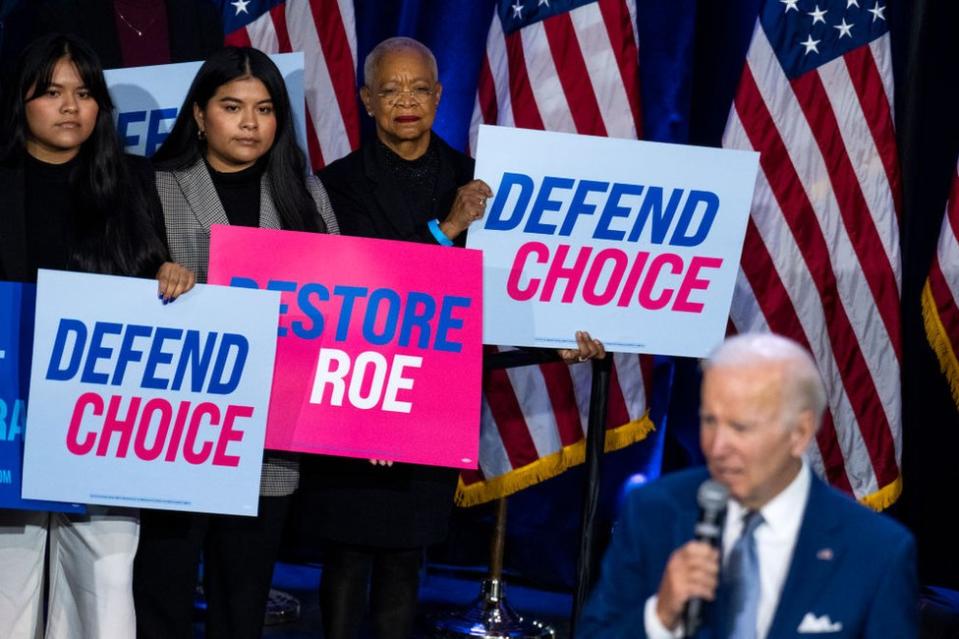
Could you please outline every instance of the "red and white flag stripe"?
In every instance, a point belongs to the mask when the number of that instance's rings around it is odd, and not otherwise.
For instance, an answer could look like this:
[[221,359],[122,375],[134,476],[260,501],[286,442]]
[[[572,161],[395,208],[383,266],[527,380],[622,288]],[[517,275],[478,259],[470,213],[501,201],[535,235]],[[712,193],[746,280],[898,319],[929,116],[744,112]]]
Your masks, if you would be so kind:
[[723,141],[724,147],[760,150],[761,169],[744,246],[741,274],[730,315],[738,331],[769,330],[792,337],[810,349],[827,385],[829,409],[811,458],[814,467],[831,482],[878,508],[894,501],[900,492],[901,428],[900,360],[901,346],[899,306],[901,279],[898,227],[900,181],[893,128],[889,34],[793,79],[787,78],[758,20]]
[[355,99],[356,85],[357,51],[354,7],[352,0],[288,0],[275,6],[245,27],[226,35],[226,44],[240,46],[251,46],[268,53],[304,52],[305,61],[304,88],[307,105],[307,140],[311,165],[315,171],[356,149],[359,143],[359,121],[358,106]]
[[927,335],[950,385],[953,397],[959,407],[959,310],[959,165],[953,177],[952,186],[940,232],[936,253],[933,259],[923,292],[922,301],[923,314]]
[[471,148],[475,148],[476,135],[480,123],[636,139],[641,133],[638,69],[638,41],[635,24],[635,5],[633,0],[601,0],[532,24],[520,30],[505,35],[499,15],[494,13],[487,41],[486,54],[481,71],[470,133]]

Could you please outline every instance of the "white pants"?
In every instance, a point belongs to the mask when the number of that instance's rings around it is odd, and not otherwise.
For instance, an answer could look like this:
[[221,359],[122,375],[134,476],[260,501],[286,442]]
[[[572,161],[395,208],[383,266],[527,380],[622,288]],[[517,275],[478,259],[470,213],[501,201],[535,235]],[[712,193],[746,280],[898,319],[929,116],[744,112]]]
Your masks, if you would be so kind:
[[[80,516],[41,512],[0,510],[0,636],[4,639],[117,639],[133,639],[136,633],[132,586],[133,563],[139,536],[139,520],[135,510],[88,507],[88,515]],[[48,538],[50,546],[48,611],[44,636],[43,609],[45,552]]]

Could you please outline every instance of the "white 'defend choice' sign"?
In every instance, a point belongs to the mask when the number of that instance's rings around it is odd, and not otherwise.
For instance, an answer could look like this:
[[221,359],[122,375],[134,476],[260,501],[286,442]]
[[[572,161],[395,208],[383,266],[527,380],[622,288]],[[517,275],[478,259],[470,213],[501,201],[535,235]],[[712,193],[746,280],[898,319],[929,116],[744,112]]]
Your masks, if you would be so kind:
[[[121,142],[126,152],[138,155],[152,156],[166,138],[173,125],[190,86],[203,61],[107,70],[105,76],[116,110],[116,123]],[[289,96],[298,143],[303,151],[307,152],[304,91],[304,57],[302,52],[269,55],[279,69],[284,79]]]
[[486,126],[480,127],[474,176],[487,182],[494,192],[484,217],[469,228],[467,246],[484,252],[484,343],[572,348],[577,330],[587,330],[611,351],[703,356],[723,339],[758,168],[758,153]]
[[157,282],[150,280],[41,270],[38,279],[37,308],[23,472],[23,497],[95,504],[245,515],[256,515],[267,413],[273,373],[279,305],[278,292],[200,285],[168,306],[157,299]]

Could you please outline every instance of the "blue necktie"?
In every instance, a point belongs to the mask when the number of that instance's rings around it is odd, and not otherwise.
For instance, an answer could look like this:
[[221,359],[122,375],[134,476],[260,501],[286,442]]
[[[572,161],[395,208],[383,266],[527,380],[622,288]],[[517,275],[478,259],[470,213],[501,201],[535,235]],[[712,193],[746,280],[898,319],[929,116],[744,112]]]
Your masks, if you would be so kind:
[[728,588],[729,596],[729,626],[728,639],[757,639],[757,620],[760,592],[759,565],[754,531],[764,521],[758,511],[749,511],[744,515],[742,534],[732,547],[724,572],[723,580]]

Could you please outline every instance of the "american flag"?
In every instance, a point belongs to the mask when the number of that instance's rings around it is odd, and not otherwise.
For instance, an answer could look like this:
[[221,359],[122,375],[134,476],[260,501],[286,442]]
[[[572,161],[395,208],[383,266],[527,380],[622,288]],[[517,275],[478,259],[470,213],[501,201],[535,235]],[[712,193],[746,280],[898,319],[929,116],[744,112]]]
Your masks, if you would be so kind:
[[[494,10],[480,73],[470,135],[473,149],[480,123],[635,139],[641,133],[639,104],[638,45],[634,0],[500,0]],[[583,460],[592,368],[556,363],[490,372],[484,378],[479,471],[462,473],[456,502],[467,506],[504,496],[559,473]],[[616,354],[611,382],[606,442],[606,450],[619,448],[644,438],[652,427],[648,416],[647,397],[651,382],[651,359],[635,355]]]
[[357,43],[353,0],[237,0],[222,3],[227,45],[251,46],[268,53],[304,52],[305,62],[304,89],[307,106],[307,141],[311,165],[315,171],[356,149],[359,144],[359,118],[356,94]]
[[959,406],[959,323],[959,165],[953,177],[952,187],[941,228],[938,244],[922,294],[922,310],[927,336],[937,356],[950,385],[953,397]]
[[893,126],[892,63],[884,0],[768,0],[762,5],[723,140],[723,147],[760,150],[761,164],[731,316],[737,331],[772,331],[789,336],[810,348],[827,386],[828,412],[809,457],[815,469],[831,483],[877,509],[891,504],[900,495],[901,425],[900,361],[902,353],[899,309],[901,281],[898,222],[900,180]]

